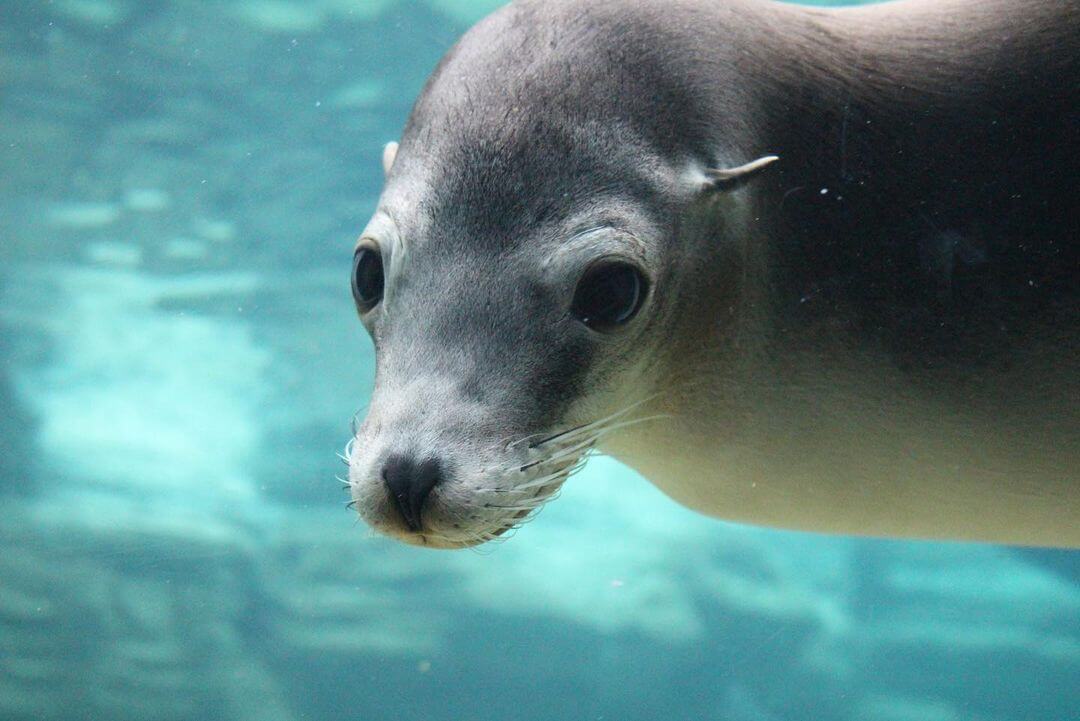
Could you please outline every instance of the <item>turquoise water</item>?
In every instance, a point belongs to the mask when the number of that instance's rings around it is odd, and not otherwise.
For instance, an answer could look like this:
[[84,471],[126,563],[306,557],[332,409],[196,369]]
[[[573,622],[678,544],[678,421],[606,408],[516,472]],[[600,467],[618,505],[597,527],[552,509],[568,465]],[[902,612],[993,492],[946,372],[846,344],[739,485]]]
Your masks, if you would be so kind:
[[242,720],[405,719],[839,721],[1063,721],[1080,717],[1080,560],[1077,554],[968,545],[863,541],[752,529],[709,520],[680,507],[609,459],[596,458],[539,517],[506,542],[455,554],[410,548],[372,535],[344,509],[335,454],[349,437],[348,419],[366,404],[373,373],[373,351],[353,309],[347,279],[353,243],[380,193],[380,146],[396,136],[427,72],[460,32],[499,2],[294,0],[201,3],[188,0],[58,0],[48,3],[4,1],[0,11],[0,504],[0,719]]

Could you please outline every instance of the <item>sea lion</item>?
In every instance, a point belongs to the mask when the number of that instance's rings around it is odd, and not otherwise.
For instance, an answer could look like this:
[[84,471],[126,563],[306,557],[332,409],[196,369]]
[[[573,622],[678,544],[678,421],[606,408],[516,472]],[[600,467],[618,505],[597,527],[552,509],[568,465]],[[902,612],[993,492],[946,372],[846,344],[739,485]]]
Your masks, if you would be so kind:
[[830,533],[1080,547],[1080,264],[1076,237],[1080,223],[1080,4],[1075,0],[917,0],[824,10],[757,0],[521,0],[501,9],[467,32],[439,64],[417,100],[400,141],[384,151],[385,189],[353,256],[353,295],[377,351],[375,390],[366,417],[347,448],[348,484],[359,515],[378,531],[421,546],[460,547],[488,541],[531,516],[594,447],[631,465],[676,500],[703,513],[740,522]]

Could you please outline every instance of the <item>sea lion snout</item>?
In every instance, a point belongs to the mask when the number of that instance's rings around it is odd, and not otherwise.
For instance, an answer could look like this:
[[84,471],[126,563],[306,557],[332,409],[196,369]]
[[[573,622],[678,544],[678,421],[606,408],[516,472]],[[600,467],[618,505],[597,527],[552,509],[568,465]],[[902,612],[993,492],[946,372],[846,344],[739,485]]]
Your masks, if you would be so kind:
[[422,516],[423,508],[431,492],[444,478],[444,465],[436,458],[425,458],[419,461],[410,455],[394,454],[389,457],[384,464],[380,474],[393,503],[409,531],[418,533],[422,528]]
[[384,384],[375,391],[367,416],[344,454],[349,467],[347,484],[357,513],[374,531],[414,545],[439,548],[459,548],[486,542],[519,525],[557,491],[569,470],[588,450],[586,445],[539,444],[543,437],[530,431],[533,426],[524,415],[516,418],[501,407],[499,394],[474,395],[466,388],[439,375],[429,375],[401,383],[393,381],[400,368],[383,370]]
[[[350,466],[348,485],[358,514],[376,531],[411,544],[439,548],[461,548],[489,541],[523,522],[558,490],[562,483],[588,450],[588,445],[539,447],[529,443],[527,436],[517,441],[493,443],[487,447],[476,447],[467,451],[449,444],[428,444],[431,451],[406,453],[359,450],[360,444],[355,442],[347,459]],[[367,444],[379,447],[383,441],[377,438]]]

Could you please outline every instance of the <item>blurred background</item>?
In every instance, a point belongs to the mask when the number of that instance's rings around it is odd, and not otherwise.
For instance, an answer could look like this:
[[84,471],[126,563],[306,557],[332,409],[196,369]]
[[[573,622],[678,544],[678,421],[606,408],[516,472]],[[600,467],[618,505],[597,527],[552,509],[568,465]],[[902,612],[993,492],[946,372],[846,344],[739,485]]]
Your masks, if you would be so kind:
[[397,136],[421,84],[444,50],[497,0],[41,0],[0,1],[0,719],[237,720],[409,719],[835,721],[1063,721],[1080,717],[1080,556],[972,545],[868,541],[768,531],[721,523],[684,510],[612,460],[597,457],[540,516],[509,540],[473,551],[441,552],[410,548],[374,536],[344,508],[336,453],[349,437],[349,419],[366,404],[373,376],[373,350],[353,310],[348,284],[352,247],[381,191],[381,145]]

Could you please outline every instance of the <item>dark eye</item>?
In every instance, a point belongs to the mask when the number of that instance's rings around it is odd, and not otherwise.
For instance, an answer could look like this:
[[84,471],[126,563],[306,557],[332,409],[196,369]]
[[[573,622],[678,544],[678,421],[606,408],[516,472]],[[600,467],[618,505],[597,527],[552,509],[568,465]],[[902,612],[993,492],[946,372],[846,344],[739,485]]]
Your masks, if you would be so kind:
[[376,306],[382,298],[384,287],[383,265],[381,255],[377,248],[369,246],[361,246],[355,253],[353,262],[352,279],[352,291],[357,307],[361,313],[366,313]]
[[572,315],[590,328],[602,332],[610,331],[630,320],[640,308],[646,296],[647,282],[641,271],[636,266],[624,261],[602,261],[589,268],[580,280],[576,289],[571,308]]

